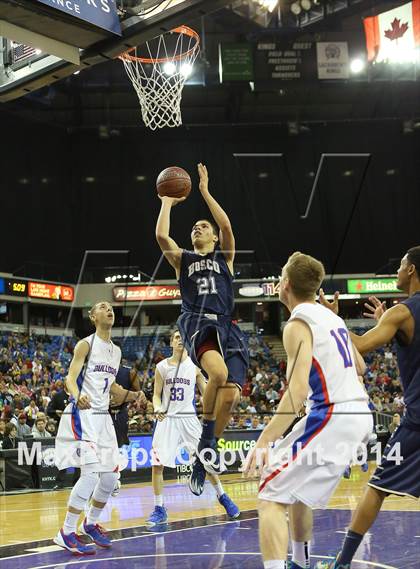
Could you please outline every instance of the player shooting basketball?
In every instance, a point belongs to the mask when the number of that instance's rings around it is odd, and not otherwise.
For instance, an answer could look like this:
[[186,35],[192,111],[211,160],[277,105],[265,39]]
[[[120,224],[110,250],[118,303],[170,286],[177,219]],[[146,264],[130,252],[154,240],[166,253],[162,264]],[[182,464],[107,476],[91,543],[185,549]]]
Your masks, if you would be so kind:
[[217,438],[221,436],[239,399],[248,366],[248,351],[239,327],[231,321],[234,305],[233,282],[233,265],[235,254],[235,240],[229,217],[209,192],[207,168],[199,163],[198,168],[200,180],[199,189],[217,225],[205,219],[198,220],[194,225],[191,232],[193,251],[182,250],[170,236],[170,216],[172,207],[186,198],[161,197],[162,204],[156,227],[156,238],[165,257],[175,270],[181,288],[182,308],[177,325],[190,358],[209,378],[203,399],[203,429],[190,481],[190,488],[197,496],[203,492],[206,471],[217,475],[222,469],[217,452]]

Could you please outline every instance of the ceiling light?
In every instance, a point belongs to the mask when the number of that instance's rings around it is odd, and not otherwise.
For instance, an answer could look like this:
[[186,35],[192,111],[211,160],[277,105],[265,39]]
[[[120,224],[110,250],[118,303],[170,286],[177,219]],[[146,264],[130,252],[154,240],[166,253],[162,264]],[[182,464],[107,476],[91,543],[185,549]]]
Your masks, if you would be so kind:
[[163,70],[165,74],[169,76],[173,75],[176,71],[176,64],[171,61],[167,61],[163,66]]
[[362,59],[358,58],[356,58],[351,61],[350,65],[350,69],[352,73],[356,74],[362,72],[365,68],[365,63]]
[[302,10],[301,6],[299,2],[293,2],[295,3],[291,4],[290,8],[293,14],[297,16],[298,15],[300,14]]
[[180,71],[182,75],[186,78],[187,78],[191,75],[193,70],[193,66],[189,63],[185,63],[181,65]]

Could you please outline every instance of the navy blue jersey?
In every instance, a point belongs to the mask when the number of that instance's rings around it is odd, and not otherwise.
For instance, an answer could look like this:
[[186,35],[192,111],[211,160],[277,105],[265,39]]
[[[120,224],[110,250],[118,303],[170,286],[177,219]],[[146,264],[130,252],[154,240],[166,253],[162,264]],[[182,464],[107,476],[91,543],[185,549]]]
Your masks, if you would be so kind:
[[215,251],[203,256],[191,251],[183,250],[182,255],[179,282],[182,300],[182,312],[189,312],[203,314],[214,314],[231,317],[234,307],[233,277],[228,267],[224,254],[217,247]]
[[[118,385],[127,390],[131,390],[131,383],[130,372],[131,368],[126,366],[121,365],[118,370],[115,381]],[[116,410],[121,409],[128,406],[127,402],[122,405],[114,408]]]
[[409,309],[414,320],[414,335],[410,345],[404,345],[397,333],[397,356],[400,374],[404,392],[404,400],[406,407],[406,413],[405,417],[408,423],[413,425],[420,426],[420,292],[418,292],[403,302]]

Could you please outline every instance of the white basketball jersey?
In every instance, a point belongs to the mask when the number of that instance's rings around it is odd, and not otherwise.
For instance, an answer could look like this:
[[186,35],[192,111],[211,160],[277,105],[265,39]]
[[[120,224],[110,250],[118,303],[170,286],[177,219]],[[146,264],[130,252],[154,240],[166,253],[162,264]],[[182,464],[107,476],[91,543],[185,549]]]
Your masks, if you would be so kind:
[[120,364],[121,356],[121,351],[119,347],[110,342],[105,341],[95,334],[93,334],[83,339],[88,342],[91,348],[85,365],[78,377],[77,383],[82,395],[89,396],[92,409],[108,410],[109,406],[110,392],[111,385],[114,383]]
[[327,308],[319,304],[301,303],[293,309],[290,320],[299,319],[307,323],[312,331],[313,341],[313,356],[309,382],[309,389],[308,404],[309,408],[322,405],[362,400],[367,401],[368,397],[358,378],[353,355],[353,348],[348,329],[342,319]]
[[163,380],[163,389],[161,398],[162,402],[162,407],[169,416],[183,414],[190,416],[196,414],[195,405],[195,392],[197,368],[188,356],[183,362],[173,365],[169,364],[169,358],[158,363],[156,367],[160,374]]

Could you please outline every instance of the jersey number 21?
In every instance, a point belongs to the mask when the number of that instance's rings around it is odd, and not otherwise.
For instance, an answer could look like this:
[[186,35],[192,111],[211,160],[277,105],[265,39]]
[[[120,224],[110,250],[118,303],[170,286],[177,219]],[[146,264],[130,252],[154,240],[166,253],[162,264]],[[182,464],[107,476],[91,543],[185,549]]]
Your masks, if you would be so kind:
[[215,277],[211,276],[212,277],[202,277],[197,279],[198,293],[198,295],[217,294],[217,291]]

